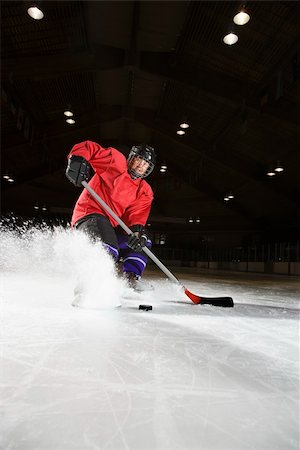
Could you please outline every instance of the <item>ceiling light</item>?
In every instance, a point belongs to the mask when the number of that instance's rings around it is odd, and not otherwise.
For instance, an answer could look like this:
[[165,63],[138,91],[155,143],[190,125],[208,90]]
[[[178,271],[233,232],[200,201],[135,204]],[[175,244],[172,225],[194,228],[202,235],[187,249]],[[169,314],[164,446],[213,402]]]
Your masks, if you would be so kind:
[[3,179],[7,180],[11,177],[7,174],[5,174],[4,176],[3,174]]
[[229,201],[230,200],[227,195],[226,197],[225,195],[224,200],[225,201]]
[[165,169],[166,170],[167,169],[167,165],[166,164],[162,164],[161,167],[161,169]]
[[233,199],[234,197],[233,193],[230,193],[227,195],[228,199]]
[[185,133],[185,131],[183,130],[178,130],[177,133],[179,135],[184,135]]
[[73,117],[74,114],[73,113],[71,110],[65,110],[64,113],[65,116],[69,117]]
[[38,204],[35,204],[34,207],[35,210],[38,210],[39,208]]
[[232,45],[236,43],[238,40],[238,36],[234,33],[230,32],[232,33],[228,33],[223,39],[223,42],[228,45]]
[[75,124],[75,120],[71,118],[67,119],[66,118],[66,122],[69,124]]
[[39,20],[43,19],[44,15],[42,11],[37,7],[36,6],[32,6],[27,9],[27,14],[28,12],[29,16],[35,20]]
[[193,218],[191,216],[188,221],[189,223],[193,223]]
[[189,128],[189,124],[186,122],[184,122],[180,124],[180,127],[184,129],[185,129]]
[[10,177],[7,179],[8,182],[13,183],[14,181],[14,179]]
[[44,205],[42,208],[43,211],[46,211],[47,209],[48,208]]
[[269,169],[267,173],[267,175],[271,177],[276,175],[276,173],[273,169]]
[[275,167],[274,171],[279,173],[284,171],[284,169],[282,163],[279,161],[278,161]]
[[200,218],[198,216],[196,219],[196,223],[200,223]]
[[241,26],[242,25],[244,25],[248,23],[250,19],[250,15],[244,11],[241,11],[235,15],[233,19],[234,23]]
[[167,172],[166,171],[166,169],[160,168],[160,172],[163,173]]

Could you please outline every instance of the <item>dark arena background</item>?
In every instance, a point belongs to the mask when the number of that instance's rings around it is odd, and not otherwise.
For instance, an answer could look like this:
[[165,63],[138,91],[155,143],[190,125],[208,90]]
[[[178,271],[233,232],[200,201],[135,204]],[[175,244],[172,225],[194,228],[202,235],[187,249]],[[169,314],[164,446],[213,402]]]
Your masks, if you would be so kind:
[[[146,449],[153,450],[295,450],[299,448],[299,308],[300,276],[299,201],[300,2],[294,1],[1,1],[1,208],[0,231],[0,365],[1,403],[0,448],[4,450]],[[146,227],[155,256],[181,281],[173,283],[150,259],[143,277],[153,290],[133,294],[102,247],[70,227],[73,208],[82,189],[74,186],[65,176],[68,155],[75,143],[91,141],[117,149],[127,157],[132,146],[145,142],[157,152],[156,166],[147,180],[153,189],[154,199]],[[211,304],[195,304],[181,287],[191,289],[198,297],[233,297],[234,308],[219,308]],[[72,308],[74,287],[80,278],[88,293],[79,308]]]

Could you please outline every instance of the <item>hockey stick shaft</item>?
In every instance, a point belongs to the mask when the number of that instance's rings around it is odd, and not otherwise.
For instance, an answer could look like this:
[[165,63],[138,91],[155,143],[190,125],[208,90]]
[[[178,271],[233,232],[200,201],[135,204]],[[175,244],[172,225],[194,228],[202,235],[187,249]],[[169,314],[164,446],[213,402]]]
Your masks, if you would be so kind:
[[[233,302],[231,297],[207,298],[201,297],[196,295],[192,293],[182,285],[172,272],[151,252],[151,250],[144,246],[143,251],[165,274],[168,278],[174,282],[182,287],[186,295],[196,304],[210,304],[216,306],[221,306],[225,307],[229,306],[233,306]],[[134,233],[132,231],[120,218],[106,203],[88,184],[86,181],[82,181],[82,185],[95,199],[116,221],[123,229],[128,235],[132,235]]]

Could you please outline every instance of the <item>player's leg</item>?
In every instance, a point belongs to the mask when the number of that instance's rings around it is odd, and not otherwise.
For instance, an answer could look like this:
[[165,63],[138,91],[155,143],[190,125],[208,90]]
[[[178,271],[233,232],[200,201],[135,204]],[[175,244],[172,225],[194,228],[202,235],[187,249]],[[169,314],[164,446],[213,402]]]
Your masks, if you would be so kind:
[[119,257],[118,240],[114,228],[111,224],[108,218],[102,215],[98,214],[91,214],[81,219],[75,224],[75,228],[84,232],[89,235],[89,237],[95,241],[101,241],[102,246],[111,254],[115,261],[117,261]]
[[[99,214],[91,214],[79,220],[75,225],[75,229],[82,231],[88,235],[95,243],[97,245],[101,245],[112,256],[116,263],[117,263],[119,257],[119,253],[117,237],[115,231],[110,222],[106,217]],[[79,279],[75,287],[74,292],[74,298],[72,304],[74,306],[79,306],[85,298],[88,287],[85,282]]]
[[[121,232],[117,232],[118,245],[119,249],[120,258],[122,259],[122,270],[125,277],[128,281],[130,286],[135,287],[137,286],[137,282],[142,276],[147,265],[147,256],[142,252],[136,252],[128,247],[126,243],[128,236]],[[146,245],[150,250],[152,246],[152,241],[148,238],[146,244]]]

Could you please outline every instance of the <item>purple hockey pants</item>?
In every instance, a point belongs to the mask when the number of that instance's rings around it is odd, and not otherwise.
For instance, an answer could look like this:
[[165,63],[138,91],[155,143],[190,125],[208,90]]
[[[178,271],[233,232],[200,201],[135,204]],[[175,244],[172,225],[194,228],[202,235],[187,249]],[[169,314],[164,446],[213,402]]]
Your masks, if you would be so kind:
[[[145,254],[136,252],[128,247],[126,243],[127,239],[127,235],[121,234],[117,234],[118,245],[118,249],[108,244],[102,244],[106,248],[116,261],[122,260],[123,266],[123,272],[128,272],[136,274],[139,278],[143,273],[147,264],[147,258]],[[147,239],[146,245],[149,249],[152,247],[152,243],[150,239]]]
[[[74,228],[84,231],[94,240],[101,239],[103,247],[110,253],[116,262],[122,261],[123,267],[122,266],[123,272],[128,272],[133,273],[139,277],[142,275],[146,267],[147,262],[147,258],[145,254],[136,252],[128,247],[126,243],[128,236],[124,234],[123,230],[119,227],[113,228],[108,219],[102,215],[96,214],[92,214],[79,220]],[[149,249],[152,247],[152,243],[150,239],[147,239],[146,245]]]

